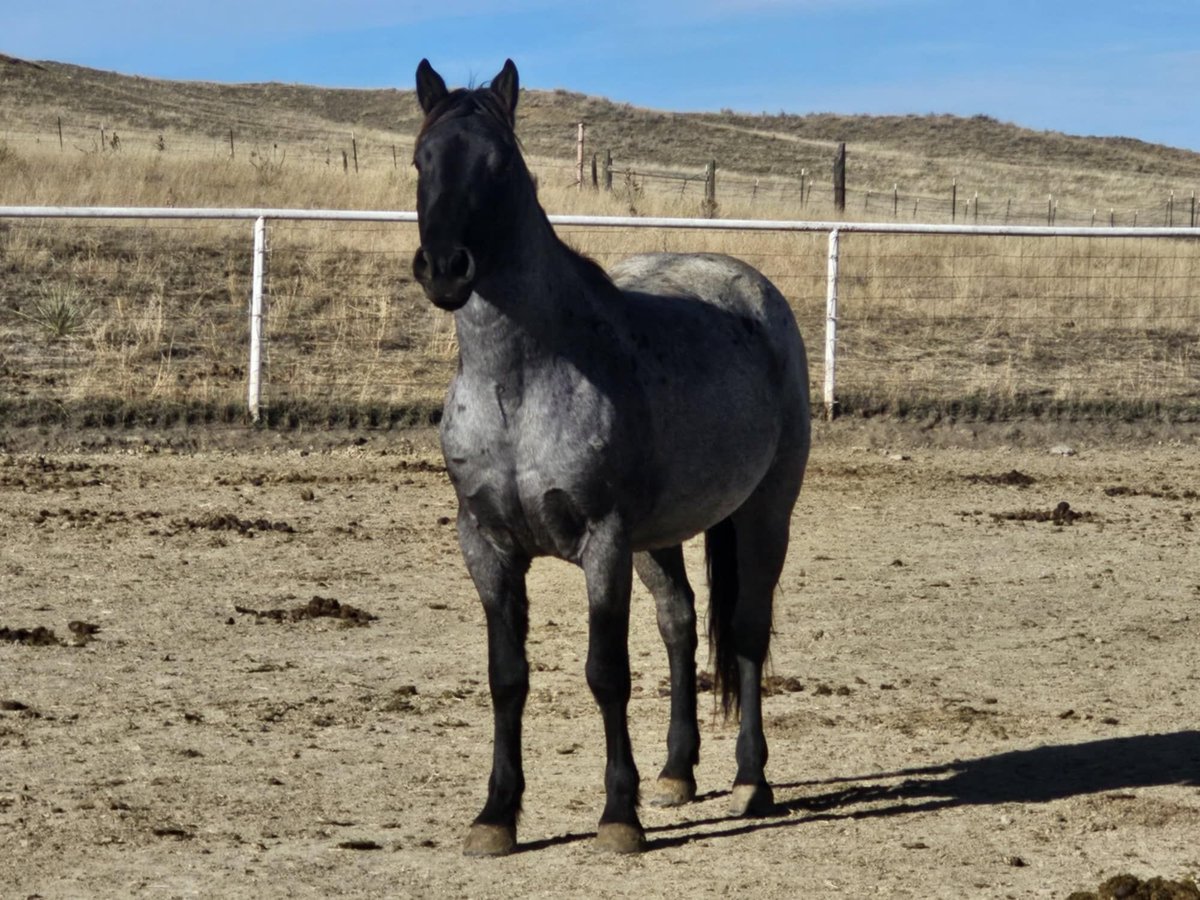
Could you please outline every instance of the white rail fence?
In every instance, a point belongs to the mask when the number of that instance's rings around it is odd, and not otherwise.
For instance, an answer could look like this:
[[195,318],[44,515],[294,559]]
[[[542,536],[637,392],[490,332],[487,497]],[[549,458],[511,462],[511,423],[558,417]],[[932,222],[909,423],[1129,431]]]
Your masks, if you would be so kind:
[[[839,408],[839,328],[844,317],[843,300],[849,295],[854,307],[854,358],[865,373],[878,365],[881,379],[909,370],[914,384],[925,378],[935,329],[966,322],[982,323],[963,339],[974,345],[975,361],[941,350],[943,364],[981,367],[988,378],[1015,379],[1023,363],[1019,352],[997,350],[997,335],[1012,343],[1015,330],[1033,359],[1078,353],[1076,384],[1112,376],[1111,396],[1155,386],[1148,396],[1151,401],[1164,391],[1178,405],[1200,407],[1200,233],[1191,228],[1136,228],[943,225],[582,216],[550,216],[554,225],[599,260],[641,249],[675,249],[668,234],[687,233],[687,242],[704,244],[699,235],[721,235],[716,249],[748,257],[778,282],[808,277],[793,270],[812,269],[813,241],[824,235],[823,355],[819,394],[829,417]],[[245,358],[246,409],[258,422],[264,410],[265,323],[272,317],[268,231],[294,223],[415,224],[415,212],[269,209],[0,207],[0,229],[13,220],[107,220],[247,222],[252,225],[252,254]],[[1145,345],[1146,359],[1170,367],[1169,376],[1156,370],[1135,374],[1123,363],[1106,375],[1101,358],[1088,359],[1088,354],[1111,355],[1104,348],[1129,344],[1129,334]],[[848,273],[843,243],[850,234],[892,240],[893,244],[870,249]],[[635,232],[641,237],[614,247],[599,236]],[[1102,322],[1088,340],[1080,340],[1079,319]],[[908,331],[909,349],[889,359],[889,344],[903,344]],[[895,244],[895,240],[942,241],[937,247]],[[810,238],[803,248],[786,242],[799,234]],[[1152,242],[1170,249],[1149,254],[1141,249]],[[1037,248],[1049,242],[1058,248],[1046,254]],[[1050,318],[1059,332],[1040,327]],[[1110,250],[1094,251],[1103,241]],[[796,261],[808,256],[807,269]]]

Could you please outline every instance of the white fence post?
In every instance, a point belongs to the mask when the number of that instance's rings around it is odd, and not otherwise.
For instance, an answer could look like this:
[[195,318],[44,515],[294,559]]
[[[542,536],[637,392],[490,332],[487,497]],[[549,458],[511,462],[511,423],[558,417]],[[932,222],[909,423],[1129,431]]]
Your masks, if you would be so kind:
[[828,247],[824,378],[824,390],[823,395],[826,419],[832,419],[836,414],[835,385],[835,368],[837,335],[839,248],[840,234],[838,229],[834,228],[829,232]]
[[252,285],[250,308],[250,337],[248,383],[248,407],[251,418],[255,423],[260,422],[261,391],[262,335],[266,244],[266,218],[260,216],[255,220],[253,232],[254,236],[254,247]]

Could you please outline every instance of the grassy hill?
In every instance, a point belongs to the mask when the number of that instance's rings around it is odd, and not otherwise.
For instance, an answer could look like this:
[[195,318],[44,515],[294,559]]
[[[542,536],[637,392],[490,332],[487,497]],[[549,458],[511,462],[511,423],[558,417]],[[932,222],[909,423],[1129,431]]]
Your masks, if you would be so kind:
[[[1052,239],[856,235],[843,246],[837,399],[844,412],[987,418],[1033,415],[1197,419],[1200,271],[1195,241],[1100,238]],[[848,142],[849,218],[949,221],[951,184],[957,183],[957,220],[1041,222],[1056,208],[1057,220],[1163,224],[1171,191],[1176,195],[1175,224],[1189,224],[1193,186],[1200,185],[1200,154],[1135,141],[1037,132],[982,117],[686,114],[649,110],[556,89],[523,93],[517,126],[545,205],[552,212],[699,215],[704,165],[716,158],[720,217],[832,219],[831,163],[837,141]],[[0,204],[412,209],[416,187],[409,159],[420,116],[411,90],[335,90],[294,85],[170,82],[0,56]],[[243,421],[245,414],[250,248],[248,224],[0,220],[0,424],[128,425]],[[267,285],[265,404],[269,424],[387,424],[435,417],[457,357],[452,320],[426,302],[411,276],[415,228],[271,223]],[[605,266],[634,251],[671,250],[731,253],[761,268],[788,297],[815,352],[826,325],[826,237],[805,235],[586,228],[564,229],[564,237]],[[613,191],[576,190],[574,162],[578,121],[588,125],[589,148],[615,159]],[[812,380],[819,391],[824,357],[813,352]]]
[[[674,113],[644,109],[561,90],[524,92],[519,113],[519,134],[547,186],[572,184],[576,123],[587,122],[589,151],[612,151],[619,174],[625,169],[699,173],[710,158],[718,160],[724,192],[722,213],[734,211],[739,198],[787,197],[804,176],[824,201],[835,143],[849,143],[850,214],[870,213],[869,191],[876,195],[876,209],[891,209],[880,197],[899,191],[906,216],[941,220],[952,182],[958,182],[960,204],[978,195],[994,215],[1003,201],[1043,216],[1049,194],[1077,219],[1095,208],[1127,222],[1139,210],[1143,221],[1160,220],[1168,196],[1174,191],[1181,210],[1200,181],[1200,154],[1125,138],[1097,138],[1034,131],[983,116],[966,118],[946,115],[846,116],[827,113],[795,114]],[[11,153],[31,157],[54,150],[69,156],[110,150],[98,142],[118,133],[123,151],[214,160],[229,156],[231,133],[237,151],[263,169],[307,166],[339,171],[358,153],[361,169],[390,170],[400,179],[420,117],[412,90],[347,90],[288,84],[227,84],[154,80],[52,62],[31,63],[0,55],[0,137]],[[235,203],[216,178],[214,184],[197,183],[189,197],[172,196],[172,202]],[[393,205],[396,195],[357,198],[352,192],[341,199],[366,205]],[[3,202],[24,202],[16,184],[1,189]],[[675,185],[644,179],[645,186],[671,191]],[[305,191],[297,184],[296,205],[305,205]],[[82,202],[60,192],[55,202]],[[58,122],[64,130],[63,150],[59,151]]]

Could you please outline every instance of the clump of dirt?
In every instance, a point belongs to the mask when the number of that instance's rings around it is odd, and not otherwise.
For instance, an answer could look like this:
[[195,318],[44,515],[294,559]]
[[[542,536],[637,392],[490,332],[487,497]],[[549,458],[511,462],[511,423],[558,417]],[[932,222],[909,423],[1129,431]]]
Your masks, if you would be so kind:
[[1067,900],[1200,900],[1200,890],[1191,879],[1180,881],[1170,881],[1157,876],[1144,880],[1130,874],[1121,874],[1112,877],[1103,882],[1096,891],[1076,891],[1069,894]]
[[293,622],[324,617],[337,619],[350,624],[365,625],[379,617],[349,604],[342,604],[337,599],[314,596],[308,603],[290,608],[280,608],[261,610],[235,605],[235,610],[240,613],[255,616],[258,620],[267,619],[279,622]]
[[99,625],[78,620],[73,620],[68,623],[68,628],[71,632],[73,636],[73,643],[79,646],[83,646],[92,641],[101,629]]
[[797,676],[791,676],[769,675],[764,679],[763,694],[767,696],[779,694],[800,692],[804,690],[804,685]]
[[58,638],[54,631],[44,626],[37,626],[31,629],[25,628],[12,628],[0,625],[0,641],[12,642],[30,646],[63,646],[64,642]]
[[1027,487],[1036,483],[1036,479],[1018,470],[1014,469],[1006,473],[997,475],[993,474],[973,474],[965,476],[965,480],[974,484],[985,484],[995,486],[1006,486]]
[[1156,499],[1163,499],[1172,501],[1193,500],[1200,498],[1196,491],[1188,489],[1178,492],[1169,488],[1165,488],[1161,490],[1149,489],[1140,489],[1124,485],[1115,485],[1104,488],[1104,494],[1109,497],[1128,496],[1144,496]]
[[1072,509],[1067,501],[1060,501],[1053,510],[1032,510],[1028,509],[1005,513],[991,513],[991,518],[995,521],[1020,521],[1049,522],[1061,526],[1068,526],[1080,521],[1093,521],[1097,518],[1090,512],[1080,512]]
[[0,487],[15,487],[36,490],[58,490],[98,486],[105,483],[104,474],[113,471],[114,467],[107,465],[93,465],[79,461],[57,461],[41,455],[29,458],[9,456],[0,462]]
[[41,526],[52,520],[60,520],[63,525],[76,528],[99,526],[151,520],[161,518],[161,512],[151,511],[129,512],[122,510],[111,510],[103,512],[86,507],[77,509],[64,507],[57,510],[42,509],[37,512],[32,521],[35,526]]
[[60,639],[52,629],[44,626],[37,626],[33,628],[12,628],[0,625],[0,640],[31,646],[82,646],[91,642],[100,630],[100,626],[90,623],[74,620],[68,623],[68,628],[72,634],[70,642]]
[[30,718],[41,718],[41,714],[24,703],[20,701],[8,699],[9,700],[0,700],[0,712],[19,712],[23,717]]
[[197,519],[187,518],[173,522],[173,526],[178,529],[220,531],[233,531],[244,537],[253,537],[256,532],[296,533],[296,529],[285,521],[271,521],[265,518],[253,519],[243,519],[232,513],[219,513],[213,512]]

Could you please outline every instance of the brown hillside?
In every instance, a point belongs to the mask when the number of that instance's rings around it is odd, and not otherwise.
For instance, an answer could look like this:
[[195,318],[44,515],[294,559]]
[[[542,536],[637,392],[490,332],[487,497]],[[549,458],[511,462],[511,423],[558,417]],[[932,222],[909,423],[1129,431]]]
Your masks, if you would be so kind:
[[[1044,205],[1048,194],[1077,209],[1148,210],[1161,207],[1170,192],[1186,199],[1200,180],[1200,154],[1125,138],[1095,138],[1029,130],[980,115],[843,116],[828,113],[764,115],[661,112],[565,91],[525,91],[518,130],[530,156],[559,162],[569,178],[577,121],[588,123],[590,150],[613,152],[617,166],[698,172],[714,158],[731,186],[739,177],[798,180],[802,174],[826,183],[834,142],[849,142],[851,192],[890,193],[895,185],[908,197],[945,198],[952,180],[958,181],[963,199],[975,192],[995,203],[1005,197]],[[420,118],[411,90],[330,89],[291,84],[231,84],[154,80],[54,62],[32,63],[0,55],[0,136],[18,150],[22,141],[57,145],[56,123],[61,118],[68,142],[83,152],[94,148],[100,127],[148,146],[162,135],[175,147],[182,141],[207,141],[210,146],[234,133],[239,143],[292,149],[291,161],[306,151],[330,164],[341,155],[329,148],[354,132],[391,145],[387,161],[400,163]]]

